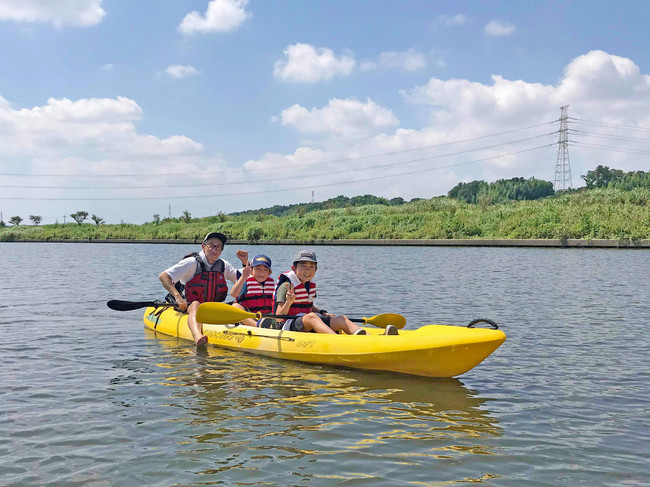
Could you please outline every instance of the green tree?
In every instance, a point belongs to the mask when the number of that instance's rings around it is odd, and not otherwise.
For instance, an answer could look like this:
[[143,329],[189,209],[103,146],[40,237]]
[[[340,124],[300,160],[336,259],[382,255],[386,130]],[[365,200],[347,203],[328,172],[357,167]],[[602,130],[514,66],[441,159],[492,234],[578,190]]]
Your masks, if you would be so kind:
[[161,219],[159,214],[154,214],[153,217],[153,222],[157,225],[159,224]]
[[0,220],[0,228],[2,228],[6,227],[6,222],[5,224],[4,220]]
[[588,189],[604,187],[608,186],[610,182],[622,180],[624,173],[622,170],[610,169],[608,166],[598,165],[594,171],[587,171],[587,175],[581,175],[581,178],[585,180],[586,185]]
[[97,216],[98,215],[92,214],[91,218],[95,223],[98,226],[104,223],[104,219]]
[[249,226],[246,232],[246,236],[248,241],[252,243],[258,242],[260,240],[264,233],[262,226],[258,224],[253,225]]
[[19,216],[13,216],[9,219],[9,223],[16,226],[20,225],[20,223],[24,220]]
[[81,225],[85,219],[86,220],[88,217],[88,212],[84,211],[78,211],[75,213],[69,215],[76,221],[78,225]]
[[462,200],[468,203],[476,203],[478,200],[478,196],[480,191],[487,188],[488,186],[486,182],[482,180],[475,180],[468,183],[459,183],[449,191],[448,196],[451,198]]
[[29,215],[29,219],[31,220],[33,224],[37,226],[41,223],[42,219],[42,217],[37,215]]
[[191,214],[188,210],[184,210],[181,219],[186,223],[190,223],[192,219]]

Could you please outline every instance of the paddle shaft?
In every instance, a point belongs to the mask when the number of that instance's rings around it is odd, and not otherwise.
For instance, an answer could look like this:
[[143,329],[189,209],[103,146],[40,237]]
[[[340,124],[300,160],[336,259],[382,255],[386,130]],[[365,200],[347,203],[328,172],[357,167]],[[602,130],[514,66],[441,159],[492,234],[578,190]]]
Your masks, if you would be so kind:
[[[237,322],[249,318],[257,320],[261,318],[294,319],[298,317],[294,315],[262,314],[250,312],[222,303],[211,302],[200,304],[197,316],[197,321],[203,323],[224,324]],[[390,324],[398,328],[402,328],[406,321],[403,316],[395,314],[383,314],[368,318],[352,318],[350,321],[373,325],[384,328]]]
[[107,302],[107,306],[111,309],[118,311],[127,311],[139,309],[149,307],[170,307],[175,305],[171,303],[165,303],[153,301],[144,301],[136,302],[132,301],[116,300],[112,300]]

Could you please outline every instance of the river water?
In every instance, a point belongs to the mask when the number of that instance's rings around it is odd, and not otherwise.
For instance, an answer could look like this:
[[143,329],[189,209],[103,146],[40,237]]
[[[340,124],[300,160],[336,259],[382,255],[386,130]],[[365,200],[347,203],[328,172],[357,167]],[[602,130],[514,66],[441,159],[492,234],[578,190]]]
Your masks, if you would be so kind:
[[[318,247],[319,306],[357,318],[390,311],[405,315],[408,329],[430,323],[460,324],[482,317],[497,321],[509,339],[483,363],[459,378],[439,380],[294,363],[212,348],[200,353],[189,343],[144,330],[141,311],[113,312],[104,305],[108,299],[146,300],[163,297],[157,274],[197,246],[177,245],[0,243],[0,485],[112,485],[445,486],[479,482],[487,485],[648,486],[650,473],[650,254],[647,250],[401,247]],[[248,246],[251,254],[266,253],[273,259],[275,272],[287,271],[295,246]],[[235,263],[235,247],[227,247],[222,257]]]

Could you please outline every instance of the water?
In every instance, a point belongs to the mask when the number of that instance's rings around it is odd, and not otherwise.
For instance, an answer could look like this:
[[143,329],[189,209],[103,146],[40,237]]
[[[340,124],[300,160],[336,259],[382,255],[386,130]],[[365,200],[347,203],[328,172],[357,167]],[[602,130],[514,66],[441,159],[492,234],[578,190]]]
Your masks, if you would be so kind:
[[[650,313],[650,254],[646,250],[365,247],[318,247],[320,306],[357,317],[393,311],[407,316],[407,328],[427,323],[464,324],[479,316],[497,320],[509,339],[481,365],[457,379],[430,379],[292,363],[213,348],[198,353],[190,343],[143,330],[141,311],[117,313],[104,306],[108,299],[150,300],[164,295],[156,275],[195,247],[174,245],[0,243],[0,358],[0,485],[156,485],[437,486],[481,482],[488,485],[650,485],[650,392],[648,320]],[[276,271],[286,270],[296,246],[248,246],[251,253],[268,253]],[[223,257],[235,263],[234,247],[227,247]]]

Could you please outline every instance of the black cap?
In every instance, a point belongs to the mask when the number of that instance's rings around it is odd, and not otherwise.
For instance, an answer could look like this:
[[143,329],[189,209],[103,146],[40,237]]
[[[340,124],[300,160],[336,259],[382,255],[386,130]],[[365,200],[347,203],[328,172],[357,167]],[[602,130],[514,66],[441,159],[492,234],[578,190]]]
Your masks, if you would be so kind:
[[294,255],[293,260],[294,265],[296,264],[295,263],[303,261],[308,262],[312,262],[317,263],[317,260],[315,252],[308,250],[301,250]]
[[203,241],[204,245],[208,240],[215,238],[219,239],[222,243],[224,246],[228,239],[227,236],[221,233],[217,232],[209,232],[205,237]]

